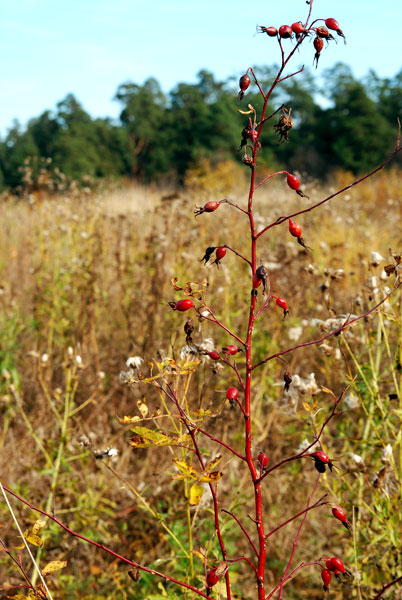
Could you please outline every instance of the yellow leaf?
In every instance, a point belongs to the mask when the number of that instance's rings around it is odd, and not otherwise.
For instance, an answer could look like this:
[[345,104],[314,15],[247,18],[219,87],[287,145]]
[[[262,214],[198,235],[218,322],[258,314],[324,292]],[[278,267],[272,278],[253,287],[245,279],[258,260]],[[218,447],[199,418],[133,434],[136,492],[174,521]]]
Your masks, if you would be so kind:
[[143,418],[147,418],[146,417],[148,413],[148,408],[144,400],[139,399],[137,402],[137,406]]
[[211,414],[211,411],[206,409],[201,409],[197,410],[193,410],[195,411],[193,413],[195,417],[203,417],[207,416]]
[[195,479],[199,478],[196,470],[185,462],[186,461],[182,461],[175,459],[173,461],[175,465],[187,478],[191,478]]
[[217,481],[221,478],[222,474],[221,472],[217,471],[208,474],[204,474],[199,478],[199,482],[210,483]]
[[201,549],[202,551],[200,552],[196,550],[192,550],[192,553],[197,557],[204,563],[205,559],[205,554],[203,554],[203,549]]
[[312,411],[315,411],[316,407],[317,409],[318,404],[318,400],[316,399],[313,404],[312,409]]
[[123,424],[129,424],[137,422],[141,420],[141,417],[137,416],[129,417],[131,416],[124,416],[123,418],[119,419],[119,422]]
[[39,533],[46,525],[46,521],[42,519],[38,519],[33,526],[32,530],[32,534],[35,535]]
[[216,458],[211,461],[206,465],[205,470],[207,472],[211,471],[218,463],[221,460],[222,456],[220,455],[219,454]]
[[310,413],[311,411],[311,409],[308,403],[306,402],[302,402],[302,404],[305,410]]
[[54,572],[63,568],[67,565],[67,561],[50,561],[42,570],[42,575],[48,575],[54,573]]
[[43,545],[43,541],[38,535],[30,534],[26,537],[26,539],[27,541],[36,546],[41,546]]
[[204,488],[201,484],[196,483],[191,486],[190,491],[190,496],[189,501],[190,505],[194,506],[198,505],[204,492]]

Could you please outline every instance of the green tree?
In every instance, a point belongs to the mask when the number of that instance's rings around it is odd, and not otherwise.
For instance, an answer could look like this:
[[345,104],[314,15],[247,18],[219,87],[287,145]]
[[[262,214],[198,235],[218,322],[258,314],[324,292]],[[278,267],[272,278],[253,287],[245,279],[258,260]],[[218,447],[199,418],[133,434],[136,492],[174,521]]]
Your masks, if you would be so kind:
[[158,82],[151,77],[141,86],[132,82],[124,83],[118,87],[115,97],[123,106],[120,118],[123,127],[128,133],[130,144],[130,154],[131,172],[136,177],[149,180],[158,174],[165,173],[170,168],[169,155],[169,125],[166,119],[166,98],[161,89]]
[[318,141],[318,148],[328,165],[335,165],[356,173],[361,173],[369,170],[382,161],[392,145],[392,133],[387,121],[378,109],[376,102],[369,97],[363,84],[353,78],[350,68],[343,64],[339,63],[324,73],[324,78],[327,83],[327,90],[334,101],[334,105],[322,113],[322,118],[317,121],[315,134]]

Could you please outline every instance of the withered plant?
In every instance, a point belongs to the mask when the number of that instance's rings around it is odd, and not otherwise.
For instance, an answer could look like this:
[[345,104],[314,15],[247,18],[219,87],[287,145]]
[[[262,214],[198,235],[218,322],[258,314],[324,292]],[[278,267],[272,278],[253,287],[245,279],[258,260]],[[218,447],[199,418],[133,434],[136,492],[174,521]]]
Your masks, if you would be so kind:
[[[264,26],[259,29],[278,44],[281,60],[278,72],[269,89],[264,90],[251,66],[240,78],[238,100],[246,102],[249,85],[256,85],[262,97],[262,108],[260,114],[251,104],[238,110],[246,119],[241,135],[242,161],[251,174],[247,204],[242,206],[227,199],[211,201],[195,209],[195,216],[212,220],[216,210],[236,210],[248,228],[250,251],[247,257],[231,245],[208,246],[204,251],[203,262],[218,267],[229,252],[245,264],[248,271],[250,297],[242,331],[232,331],[208,304],[206,283],[182,285],[173,279],[173,288],[181,297],[167,303],[171,310],[193,316],[182,320],[186,344],[180,358],[162,356],[155,360],[130,358],[120,380],[130,386],[153,386],[160,403],[152,413],[143,400],[137,404],[141,415],[122,417],[121,422],[132,427],[130,443],[134,451],[165,446],[172,455],[174,480],[182,481],[185,497],[188,541],[182,540],[164,523],[166,532],[180,549],[188,564],[185,576],[179,576],[169,570],[156,570],[71,529],[53,512],[42,510],[4,485],[1,490],[57,524],[69,534],[89,543],[129,566],[128,575],[135,583],[143,571],[186,591],[187,597],[213,597],[224,585],[224,594],[228,600],[234,596],[232,574],[241,562],[241,575],[254,582],[247,595],[262,600],[284,597],[284,588],[300,571],[312,567],[325,590],[330,590],[338,582],[347,584],[349,591],[354,585],[350,565],[344,565],[342,558],[331,553],[324,556],[308,556],[303,551],[301,560],[295,561],[302,532],[306,527],[310,513],[326,506],[335,518],[345,526],[345,536],[352,528],[351,516],[319,491],[323,473],[336,478],[337,458],[325,453],[323,439],[332,420],[342,418],[342,402],[346,390],[326,391],[331,400],[313,419],[311,440],[295,453],[291,452],[272,465],[268,449],[256,448],[254,443],[253,380],[255,373],[273,361],[281,360],[283,365],[283,386],[286,391],[292,388],[292,375],[288,367],[287,355],[323,343],[379,310],[401,284],[401,260],[387,270],[394,281],[392,288],[382,299],[360,314],[346,316],[338,326],[318,338],[273,352],[267,347],[265,358],[256,360],[253,353],[253,334],[264,328],[263,317],[265,311],[278,311],[278,319],[285,319],[292,308],[292,299],[278,296],[271,284],[269,269],[259,259],[260,243],[275,227],[286,227],[306,252],[311,252],[302,235],[302,229],[295,219],[320,207],[380,171],[400,152],[399,135],[394,150],[383,163],[368,173],[322,199],[310,198],[301,187],[299,177],[285,169],[258,178],[258,160],[261,132],[279,115],[279,120],[274,126],[282,140],[291,141],[289,134],[293,126],[290,107],[280,106],[271,114],[267,114],[268,103],[275,88],[284,81],[302,72],[303,68],[287,74],[286,69],[297,51],[314,36],[314,61],[317,65],[326,44],[335,42],[333,34],[345,38],[334,18],[312,20],[313,0],[309,0],[306,20],[279,27]],[[263,490],[278,469],[286,469],[297,460],[305,470],[316,471],[314,484],[308,490],[295,480],[301,510],[289,518],[279,519],[273,528],[265,520]],[[287,186],[301,198],[299,208],[261,227],[255,224],[254,193],[276,177],[284,177]],[[212,408],[197,406],[191,401],[190,376],[206,361],[227,370],[227,387],[222,401]],[[221,490],[229,471],[228,463],[234,463],[237,472],[247,472],[248,499],[253,505],[253,514],[242,513],[242,505],[228,504]],[[267,579],[271,544],[278,544],[282,529],[294,521],[297,525],[284,567],[277,581]],[[192,521],[209,493],[212,503],[213,534],[206,540],[197,530],[197,541],[192,536]],[[216,432],[214,419],[231,409],[237,412],[240,434],[233,442]],[[27,588],[38,598],[51,598],[42,573],[40,583],[34,585],[22,563],[3,542],[3,549],[20,569]],[[196,325],[208,323],[220,329],[225,341],[219,348],[200,340]],[[227,526],[230,519],[239,530],[247,545],[247,552],[235,554],[232,542],[233,530]],[[376,592],[371,600],[376,600],[400,580],[400,576]],[[113,449],[107,449],[95,458],[106,460],[114,454]],[[110,471],[130,487],[130,483],[109,466]],[[148,505],[149,512],[158,520],[158,512]]]

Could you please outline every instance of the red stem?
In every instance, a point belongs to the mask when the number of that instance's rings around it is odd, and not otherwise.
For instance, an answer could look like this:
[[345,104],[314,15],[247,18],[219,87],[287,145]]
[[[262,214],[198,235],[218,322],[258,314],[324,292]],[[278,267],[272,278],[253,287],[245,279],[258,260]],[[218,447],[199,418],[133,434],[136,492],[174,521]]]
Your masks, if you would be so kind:
[[[289,219],[294,217],[311,211],[322,205],[337,196],[347,191],[373,175],[387,166],[400,151],[402,151],[402,147],[399,147],[399,134],[393,151],[385,161],[378,167],[374,169],[367,174],[354,181],[350,184],[335,192],[319,202],[307,208],[279,218],[274,222],[264,228],[257,235],[257,239],[268,230],[275,226],[280,224]],[[265,181],[263,180],[259,185]]]
[[402,581],[402,576],[400,576],[389,583],[383,587],[381,591],[372,599],[375,600],[379,600],[387,590],[388,589],[394,585]]
[[266,535],[266,540],[280,529],[300,516],[305,513],[313,509],[327,504],[327,502],[322,502],[323,498],[324,498],[329,494],[326,494],[320,498],[315,504],[301,511],[271,531]]
[[256,364],[252,367],[252,371],[253,370],[275,358],[282,356],[288,353],[298,349],[312,345],[318,344],[335,335],[339,333],[345,329],[350,325],[366,317],[372,313],[376,310],[390,297],[394,290],[399,288],[402,284],[402,282],[395,284],[389,293],[377,304],[367,312],[356,317],[354,319],[348,320],[341,326],[335,330],[326,335],[321,338],[300,344],[299,344],[270,356]]
[[217,438],[212,435],[207,431],[198,427],[196,427],[195,431],[198,431],[209,438],[227,449],[232,453],[243,461],[245,460],[245,457],[232,448],[232,447],[224,442],[218,438]]
[[196,308],[196,311],[202,319],[204,319],[216,324],[223,329],[232,337],[238,341],[238,342],[244,346],[244,341],[233,332],[220,322],[215,316],[213,312],[209,307],[205,305],[203,308],[204,308],[208,311],[211,316],[211,317],[201,315],[201,310]]
[[[297,544],[299,540],[301,532],[306,521],[308,516],[308,512],[306,510],[301,523],[299,527],[295,538],[293,542],[291,554],[287,565],[281,579],[280,589],[279,593],[278,600],[281,600],[282,596],[283,586],[285,582],[287,574],[292,564]],[[307,509],[312,498],[319,484],[321,474],[319,473],[316,483],[313,490],[308,498],[307,505]]]
[[254,543],[246,530],[238,518],[234,513],[230,511],[225,509],[221,509],[222,511],[223,512],[228,514],[235,520],[246,537],[247,538],[255,553],[258,557],[258,551]]
[[47,512],[35,506],[14,492],[3,484],[4,490],[31,509],[47,517],[71,535],[88,543],[104,551],[125,563],[130,565],[150,574],[154,575],[188,589],[203,597],[208,599],[208,597],[205,593],[191,585],[150,568],[146,567],[115,552],[103,544],[94,541],[74,531],[60,521],[54,516]]

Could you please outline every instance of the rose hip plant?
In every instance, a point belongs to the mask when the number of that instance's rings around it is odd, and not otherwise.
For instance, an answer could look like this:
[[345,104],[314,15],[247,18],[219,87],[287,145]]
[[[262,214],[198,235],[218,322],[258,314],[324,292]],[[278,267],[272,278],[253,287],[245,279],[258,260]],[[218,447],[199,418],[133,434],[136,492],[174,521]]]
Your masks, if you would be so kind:
[[[269,270],[260,259],[260,244],[273,228],[283,227],[285,234],[297,239],[306,252],[311,252],[304,239],[298,217],[315,210],[383,169],[400,151],[399,136],[394,150],[380,166],[323,199],[308,198],[297,175],[285,169],[259,177],[258,159],[262,131],[278,118],[274,126],[282,141],[290,142],[293,123],[291,108],[280,106],[271,114],[266,113],[274,89],[284,81],[302,72],[303,68],[287,73],[288,66],[302,45],[307,45],[316,67],[327,44],[336,42],[336,36],[346,39],[336,20],[332,17],[312,19],[313,0],[309,0],[305,20],[282,26],[267,25],[259,28],[280,51],[281,65],[269,89],[263,89],[253,69],[249,67],[240,78],[238,102],[247,102],[247,92],[252,84],[258,88],[262,101],[260,113],[251,104],[238,110],[247,119],[241,134],[242,161],[250,174],[248,200],[243,206],[226,199],[208,202],[194,211],[196,217],[213,220],[216,210],[236,210],[244,221],[250,243],[248,257],[231,245],[207,246],[201,262],[219,267],[230,252],[248,267],[249,298],[243,331],[234,331],[219,318],[207,301],[207,285],[190,283],[183,287],[174,279],[173,286],[179,297],[168,302],[168,306],[181,318],[186,341],[185,351],[180,359],[163,358],[145,363],[139,359],[131,358],[121,380],[130,386],[149,385],[156,390],[161,405],[151,415],[144,401],[138,404],[141,416],[123,417],[120,422],[132,426],[130,444],[134,450],[166,447],[172,456],[172,478],[183,485],[189,541],[180,540],[174,532],[148,504],[147,509],[163,526],[166,532],[180,548],[188,564],[185,575],[156,570],[71,529],[53,513],[41,509],[3,485],[1,490],[57,524],[68,533],[102,550],[129,567],[128,575],[135,583],[143,571],[183,590],[192,597],[212,598],[221,593],[230,600],[233,596],[233,574],[240,563],[243,574],[247,569],[256,586],[247,596],[265,600],[284,597],[284,587],[304,569],[312,569],[317,580],[329,594],[338,582],[354,584],[350,565],[345,565],[342,556],[309,556],[303,551],[301,560],[296,558],[302,533],[312,512],[324,508],[345,527],[345,536],[352,530],[351,516],[320,492],[323,474],[336,478],[337,458],[326,453],[322,442],[331,421],[342,417],[342,401],[346,390],[327,391],[331,399],[331,407],[322,409],[320,420],[315,420],[311,443],[271,464],[270,454],[254,445],[253,383],[259,369],[278,359],[284,363],[283,386],[286,391],[293,385],[287,357],[298,350],[321,344],[376,312],[401,285],[400,259],[389,273],[394,279],[393,287],[382,299],[360,314],[346,317],[340,325],[321,337],[270,353],[268,348],[264,359],[255,360],[253,349],[253,334],[264,327],[262,318],[266,311],[277,311],[278,319],[285,319],[292,310],[292,298],[278,296],[271,287]],[[292,516],[269,526],[265,517],[263,489],[277,469],[286,469],[296,461],[315,473],[314,485],[309,489],[298,488],[300,510]],[[256,224],[254,198],[256,191],[274,178],[283,178],[284,182],[304,203],[298,209],[259,228]],[[221,403],[212,410],[194,406],[189,397],[191,376],[205,360],[227,369],[227,387]],[[233,460],[238,470],[246,472],[254,514],[243,514],[235,507],[226,503],[225,495],[220,493],[222,482],[227,475],[226,465]],[[285,549],[287,559],[278,580],[273,582],[267,578],[271,544],[277,543],[281,528],[296,524],[292,545]],[[191,520],[209,494],[214,534],[196,550],[194,543]],[[241,436],[231,444],[210,425],[229,406],[238,413]],[[51,598],[42,573],[36,586],[21,563],[1,541],[3,552],[10,556],[20,570],[26,585],[37,598]],[[194,320],[212,325],[221,331],[226,342],[217,348],[196,339]],[[244,538],[249,551],[239,554],[233,553],[230,530],[222,524],[229,516]],[[376,600],[402,578],[387,583],[371,600]],[[98,459],[114,455],[110,448]],[[131,489],[131,484],[108,467]],[[211,551],[216,546],[220,556]]]

